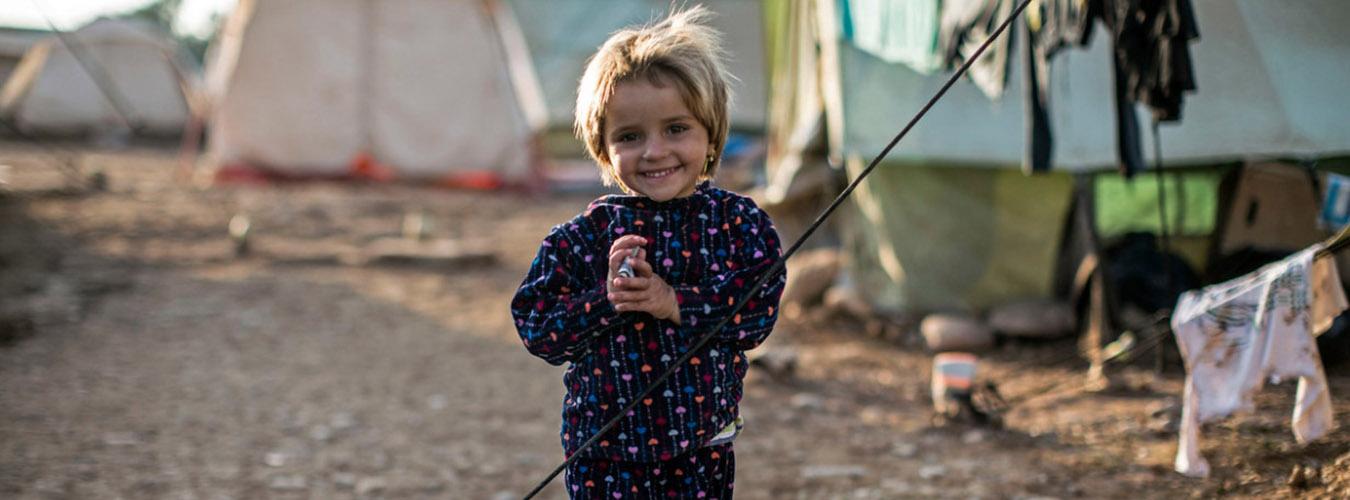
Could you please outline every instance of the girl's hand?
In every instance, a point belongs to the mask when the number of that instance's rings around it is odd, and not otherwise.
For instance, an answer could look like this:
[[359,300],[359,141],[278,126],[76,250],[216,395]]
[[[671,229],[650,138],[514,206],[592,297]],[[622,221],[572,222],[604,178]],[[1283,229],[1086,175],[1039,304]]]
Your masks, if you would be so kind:
[[[618,271],[625,259],[629,259],[630,266],[635,266],[640,262],[645,262],[645,251],[642,247],[647,244],[647,240],[641,236],[633,235],[628,235],[619,238],[613,243],[609,251],[608,260],[608,270],[606,282],[607,289],[612,289],[614,280],[619,277]],[[637,255],[633,256],[633,249],[637,249]]]
[[[679,308],[674,291],[660,276],[655,275],[653,270],[643,257],[629,260],[635,275],[627,278],[617,276],[618,266],[626,255],[623,251],[618,252],[617,258],[612,247],[610,275],[608,286],[608,298],[618,312],[646,312],[659,319],[666,319],[680,324]],[[623,238],[614,244],[618,247]],[[643,256],[644,251],[639,249],[639,255]]]

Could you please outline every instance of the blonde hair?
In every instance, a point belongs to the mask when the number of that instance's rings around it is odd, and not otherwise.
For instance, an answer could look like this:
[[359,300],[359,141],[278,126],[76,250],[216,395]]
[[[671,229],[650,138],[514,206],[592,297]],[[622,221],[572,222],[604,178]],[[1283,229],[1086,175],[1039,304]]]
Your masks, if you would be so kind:
[[728,109],[731,97],[728,82],[732,77],[724,67],[720,34],[705,23],[713,14],[700,5],[686,10],[673,12],[659,23],[617,31],[597,50],[588,63],[579,84],[575,113],[575,134],[585,143],[588,153],[600,166],[605,185],[621,184],[607,152],[604,137],[604,116],[617,85],[644,77],[655,86],[673,82],[695,119],[706,128],[714,153],[700,178],[711,178],[715,174],[729,131]]

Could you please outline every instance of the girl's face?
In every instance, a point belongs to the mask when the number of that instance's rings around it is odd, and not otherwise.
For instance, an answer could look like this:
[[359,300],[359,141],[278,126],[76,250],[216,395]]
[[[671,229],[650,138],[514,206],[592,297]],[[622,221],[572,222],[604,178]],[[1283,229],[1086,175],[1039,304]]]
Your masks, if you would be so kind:
[[620,184],[630,191],[660,202],[685,197],[693,193],[703,171],[708,157],[714,153],[707,129],[697,120],[684,103],[674,84],[656,85],[644,77],[617,84],[604,117],[604,139],[609,161],[616,171]]

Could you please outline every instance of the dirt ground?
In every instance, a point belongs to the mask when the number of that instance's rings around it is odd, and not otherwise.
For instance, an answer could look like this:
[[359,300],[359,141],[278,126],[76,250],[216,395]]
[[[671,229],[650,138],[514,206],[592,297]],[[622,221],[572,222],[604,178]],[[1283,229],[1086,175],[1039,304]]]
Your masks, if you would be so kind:
[[[557,434],[562,371],[528,355],[519,344],[507,305],[546,230],[581,209],[591,196],[464,192],[403,186],[326,183],[201,188],[178,175],[173,152],[141,148],[114,153],[0,143],[0,236],[0,498],[76,498],[519,498],[562,460]],[[1125,388],[1101,394],[1082,389],[1086,363],[1074,355],[1074,339],[1040,343],[1006,342],[981,358],[981,371],[1013,403],[1004,429],[933,424],[928,396],[930,358],[909,333],[881,339],[855,321],[815,312],[781,323],[769,346],[798,352],[798,367],[790,376],[752,369],[742,409],[749,425],[736,444],[738,498],[1005,498],[1350,497],[1350,432],[1336,431],[1319,442],[1297,445],[1288,429],[1293,384],[1264,391],[1257,413],[1207,426],[1202,444],[1215,472],[1208,479],[1189,479],[1170,471],[1177,439],[1151,415],[1175,402],[1182,383],[1179,369],[1158,376],[1140,366],[1124,369]],[[495,261],[429,266],[360,264],[347,257],[378,240],[399,235],[406,213],[425,212],[432,237],[454,238],[495,255]],[[1341,366],[1328,372],[1339,422],[1350,420],[1350,374]],[[240,212],[251,217],[251,254],[237,259],[226,226]],[[71,189],[94,169],[104,172],[106,190]],[[558,480],[541,496],[564,498]],[[84,169],[84,177],[57,167],[63,163]]]

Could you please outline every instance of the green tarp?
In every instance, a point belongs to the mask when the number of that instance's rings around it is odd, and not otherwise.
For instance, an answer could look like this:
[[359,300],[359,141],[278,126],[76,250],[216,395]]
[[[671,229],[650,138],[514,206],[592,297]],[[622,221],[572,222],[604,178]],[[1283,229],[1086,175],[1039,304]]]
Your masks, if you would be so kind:
[[[1008,300],[1051,296],[1053,273],[1071,198],[1072,176],[1061,173],[1030,177],[1013,170],[884,165],[875,170],[854,194],[856,224],[851,224],[850,254],[855,283],[880,308],[901,311],[957,308],[978,311]],[[857,175],[863,165],[858,161],[851,161],[850,176]]]

